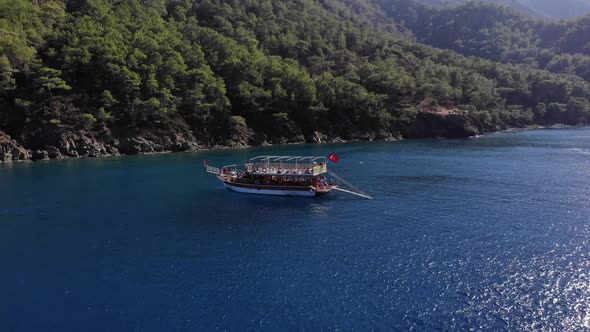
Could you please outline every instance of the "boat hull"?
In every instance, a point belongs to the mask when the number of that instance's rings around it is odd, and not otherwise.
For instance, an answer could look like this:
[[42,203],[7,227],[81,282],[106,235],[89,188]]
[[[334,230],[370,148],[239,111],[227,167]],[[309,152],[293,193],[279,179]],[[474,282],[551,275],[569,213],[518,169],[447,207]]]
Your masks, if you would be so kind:
[[288,196],[311,197],[316,197],[316,191],[311,188],[299,188],[295,189],[279,188],[265,188],[264,186],[252,187],[248,187],[235,185],[230,183],[224,182],[224,186],[229,190],[242,193],[255,194],[265,195]]

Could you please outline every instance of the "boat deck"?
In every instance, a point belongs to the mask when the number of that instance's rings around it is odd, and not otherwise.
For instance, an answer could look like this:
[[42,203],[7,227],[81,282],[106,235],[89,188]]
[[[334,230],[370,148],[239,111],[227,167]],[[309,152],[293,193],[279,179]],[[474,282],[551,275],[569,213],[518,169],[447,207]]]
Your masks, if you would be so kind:
[[[311,197],[320,195],[337,190],[369,199],[373,198],[327,169],[327,158],[314,156],[309,157],[293,156],[260,156],[250,159],[248,163],[242,164],[227,165],[220,168],[211,167],[204,161],[206,172],[217,176],[227,189],[239,192],[247,193],[273,195],[304,196]],[[324,173],[330,174],[325,178]],[[339,181],[335,183],[334,178]],[[333,160],[331,155],[330,160],[338,162]],[[341,188],[342,184],[346,186]]]

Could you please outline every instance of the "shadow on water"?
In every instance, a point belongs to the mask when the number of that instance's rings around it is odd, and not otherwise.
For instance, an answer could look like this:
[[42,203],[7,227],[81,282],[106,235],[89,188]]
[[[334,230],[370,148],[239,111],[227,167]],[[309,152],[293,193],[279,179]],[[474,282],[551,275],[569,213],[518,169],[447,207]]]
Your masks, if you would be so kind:
[[[177,206],[182,216],[182,223],[193,223],[214,225],[220,223],[226,225],[239,224],[259,224],[279,222],[315,222],[331,216],[340,205],[347,202],[359,203],[365,200],[334,192],[327,195],[312,198],[304,197],[257,195],[238,193],[224,189],[213,189],[207,196],[207,200],[201,202],[197,205],[189,203],[185,206]],[[208,218],[203,218],[203,210],[207,211]]]

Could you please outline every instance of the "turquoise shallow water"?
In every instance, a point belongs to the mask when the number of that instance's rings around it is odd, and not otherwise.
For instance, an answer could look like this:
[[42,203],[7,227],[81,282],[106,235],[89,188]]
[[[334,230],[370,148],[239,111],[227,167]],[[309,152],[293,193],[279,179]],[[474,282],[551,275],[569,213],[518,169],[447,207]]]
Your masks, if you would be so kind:
[[[0,331],[57,331],[348,330],[451,330],[590,331],[590,128],[541,130],[497,134],[466,140],[419,140],[398,142],[291,146],[86,160],[68,160],[0,166]],[[215,179],[202,173],[201,162],[206,158],[213,166],[231,163],[262,154],[323,155],[338,153],[341,161],[330,169],[377,197],[368,201],[338,193],[316,199],[246,195],[227,191]]]

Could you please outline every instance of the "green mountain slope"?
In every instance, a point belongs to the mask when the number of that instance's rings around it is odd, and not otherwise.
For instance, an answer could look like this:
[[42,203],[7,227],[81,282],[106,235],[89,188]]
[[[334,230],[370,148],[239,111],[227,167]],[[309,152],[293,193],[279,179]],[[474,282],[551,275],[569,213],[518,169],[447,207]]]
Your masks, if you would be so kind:
[[504,63],[520,63],[558,73],[577,75],[590,81],[590,15],[575,20],[558,22],[534,20],[506,7],[473,2],[458,6],[438,9],[421,5],[413,1],[401,0],[381,0],[382,7],[391,17],[410,30],[419,42],[441,48],[450,49],[465,55],[481,57]]
[[49,151],[51,155],[95,155],[195,149],[199,146],[238,146],[246,144],[331,141],[337,139],[389,139],[400,137],[466,136],[509,127],[559,123],[574,124],[589,123],[590,84],[576,75],[550,73],[525,65],[506,65],[480,58],[467,58],[454,52],[441,50],[413,42],[405,25],[392,19],[374,2],[363,0],[282,1],[210,0],[192,2],[187,0],[57,1],[46,1],[35,4],[22,0],[1,0],[0,5],[0,129],[29,149]]
[[[558,1],[554,0],[478,0],[492,4],[507,6],[520,12],[534,17],[560,19],[561,18],[575,18],[590,13],[590,0],[562,0]],[[416,0],[419,2],[427,5],[438,6],[450,6],[462,4],[474,0]]]
[[585,15],[590,14],[590,1],[586,0],[567,0],[563,1],[543,0],[519,0],[520,3],[536,13],[539,16],[549,18],[574,18]]

